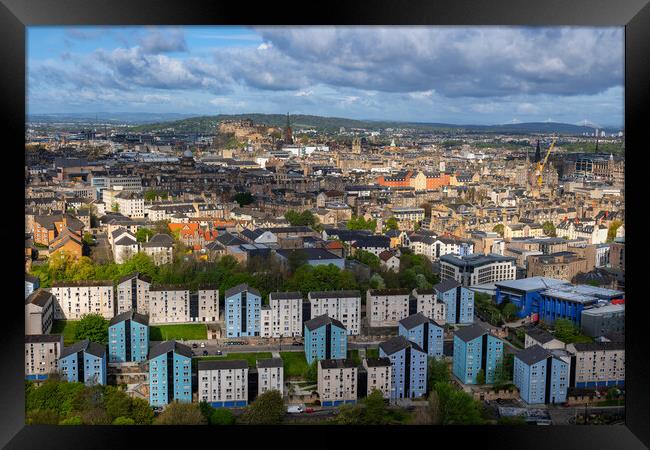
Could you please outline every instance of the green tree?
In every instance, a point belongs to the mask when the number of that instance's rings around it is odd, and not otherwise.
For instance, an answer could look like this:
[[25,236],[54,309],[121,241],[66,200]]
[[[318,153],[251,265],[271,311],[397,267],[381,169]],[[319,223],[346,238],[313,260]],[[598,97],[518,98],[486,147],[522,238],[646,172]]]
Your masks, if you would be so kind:
[[309,210],[305,210],[300,213],[293,210],[289,210],[284,216],[287,221],[293,226],[308,226],[312,227],[316,225],[318,221],[316,217]]
[[377,271],[380,269],[381,265],[380,259],[374,254],[370,252],[363,250],[357,250],[354,255],[354,259],[370,267],[373,271]]
[[502,238],[504,235],[504,225],[502,224],[498,224],[493,227],[492,231],[498,233]]
[[60,421],[58,425],[83,425],[82,417],[78,416],[72,416],[67,418]]
[[55,425],[59,424],[59,415],[57,411],[48,409],[43,410],[35,410],[27,411],[26,416],[26,424],[31,425],[41,424],[46,425]]
[[214,409],[210,416],[209,421],[210,425],[233,425],[235,422],[235,418],[233,414],[229,409],[223,408]]
[[440,423],[444,425],[450,425],[454,424],[465,425],[475,425],[483,423],[480,406],[471,395],[463,391],[454,389],[451,383],[446,383],[438,382],[435,386],[435,390],[438,397],[440,416]]
[[154,190],[147,190],[144,194],[144,200],[147,201],[152,201],[156,200],[158,193]]
[[145,242],[149,239],[155,235],[154,231],[150,229],[145,227],[140,227],[136,233],[136,238],[138,242]]
[[516,318],[518,309],[517,308],[513,303],[508,302],[503,305],[501,312],[506,321],[511,321],[515,319]]
[[428,380],[429,390],[433,391],[434,387],[436,383],[441,382],[448,383],[451,379],[449,366],[444,359],[428,358]]
[[116,418],[113,420],[112,425],[135,425],[135,422],[133,418],[121,416]]
[[284,416],[284,404],[281,394],[276,390],[270,390],[258,396],[246,409],[241,418],[243,423],[251,425],[271,425],[280,424]]
[[616,233],[617,233],[619,227],[623,225],[623,223],[619,220],[613,220],[608,227],[607,242],[613,242],[616,237]]
[[199,401],[199,409],[201,413],[208,423],[209,423],[210,418],[211,414],[216,410],[209,403],[205,401],[201,401],[200,403]]
[[340,406],[337,416],[333,419],[333,423],[340,425],[359,425],[363,423],[363,411],[360,405],[345,404]]
[[526,422],[523,416],[503,416],[498,419],[497,423],[500,425],[512,426],[515,425],[526,425]]
[[203,425],[207,424],[207,420],[203,416],[197,404],[195,403],[183,403],[176,401],[169,404],[159,416],[155,418],[153,423],[156,425]]
[[556,237],[556,232],[555,227],[552,222],[548,221],[547,221],[542,224],[543,231],[546,236],[555,237]]
[[154,418],[154,414],[150,406],[147,401],[139,398],[132,399],[131,408],[130,412],[129,417],[132,418],[137,425],[147,425],[151,424]]
[[94,242],[93,235],[90,233],[89,232],[85,232],[83,236],[82,242],[87,246],[90,246],[94,244]]
[[374,289],[384,289],[386,286],[384,280],[380,274],[376,273],[370,277],[369,282],[370,287]]
[[566,343],[586,343],[594,341],[590,337],[580,334],[580,329],[573,324],[573,322],[568,319],[556,319],[554,323],[554,333],[556,338]]
[[99,314],[92,313],[94,314],[86,314],[82,316],[75,327],[74,338],[76,341],[88,339],[92,342],[96,342],[102,344],[106,344],[108,340],[108,321]]
[[111,210],[114,212],[118,212],[120,211],[119,204],[117,202],[113,202],[111,206]]
[[382,425],[387,423],[388,419],[387,414],[387,410],[383,395],[381,391],[374,389],[367,397],[364,401],[365,409],[363,415],[363,423],[367,425]]
[[387,219],[384,226],[386,231],[394,230],[398,230],[399,229],[399,225],[397,219],[394,217],[389,217],[391,218]]
[[131,411],[132,399],[123,391],[117,388],[111,386],[107,386],[104,396],[104,406],[108,414],[113,420],[121,416],[128,417]]
[[242,193],[238,193],[232,197],[232,201],[234,201],[238,203],[240,207],[253,203],[255,199],[253,195],[249,192],[240,192]]
[[319,361],[315,360],[310,364],[308,365],[303,374],[303,379],[304,377],[306,381],[314,383],[317,382],[318,378],[318,362]]
[[476,378],[477,384],[482,385],[486,383],[486,378],[484,369],[480,368],[478,372]]
[[308,261],[308,254],[303,250],[297,249],[290,251],[290,252],[287,258],[290,272],[293,273],[300,267],[305,265]]
[[367,220],[360,216],[352,216],[350,220],[349,220],[347,224],[347,228],[351,230],[366,230],[375,231],[377,225],[376,220]]

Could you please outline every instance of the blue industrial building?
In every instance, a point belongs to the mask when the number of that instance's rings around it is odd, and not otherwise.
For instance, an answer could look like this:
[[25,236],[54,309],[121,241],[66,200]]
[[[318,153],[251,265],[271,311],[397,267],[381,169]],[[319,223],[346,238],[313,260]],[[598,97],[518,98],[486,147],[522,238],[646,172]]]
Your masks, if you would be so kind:
[[534,345],[518,352],[514,357],[514,365],[513,382],[520,392],[521,399],[530,404],[553,404],[566,402],[568,388],[570,380],[570,356],[562,350],[548,350],[538,345]]
[[403,336],[398,336],[379,344],[379,357],[388,357],[392,364],[391,383],[390,399],[413,398],[421,397],[426,394],[427,388],[427,372],[428,366],[427,353],[417,344],[409,340]]
[[304,347],[305,355],[308,365],[315,361],[326,359],[345,359],[347,354],[347,331],[345,327],[341,322],[326,315],[321,315],[304,323]]
[[76,343],[68,347],[63,347],[59,360],[59,369],[63,379],[69,382],[81,382],[87,385],[107,384],[106,347],[98,343],[91,342],[87,339]]
[[496,303],[499,305],[506,301],[508,301],[517,307],[517,313],[518,317],[523,318],[539,312],[539,307],[541,300],[541,292],[553,287],[571,284],[566,281],[550,278],[536,276],[534,277],[515,280],[500,281],[495,283],[496,289]]
[[149,357],[149,394],[151,406],[162,407],[176,400],[183,402],[192,402],[192,372],[191,363],[192,351],[189,347],[173,340],[160,343],[151,349]]
[[474,292],[462,285],[454,279],[447,279],[432,287],[438,299],[444,302],[446,306],[447,315],[446,322],[450,324],[470,324],[474,322]]
[[587,285],[561,285],[540,292],[539,313],[539,320],[549,323],[553,323],[557,319],[566,319],[571,320],[576,326],[581,327],[581,315],[583,310],[590,306],[603,305],[607,304],[613,300],[624,299],[624,292]]
[[261,305],[262,301],[260,292],[257,289],[250,287],[246,284],[241,284],[230,289],[225,292],[225,317],[226,335],[228,338],[237,337],[249,337],[260,336],[260,323]]
[[148,316],[140,314],[130,310],[116,316],[110,321],[108,330],[109,340],[108,344],[109,354],[108,362],[113,363],[136,362],[141,362],[146,361],[149,347],[149,323]]
[[490,384],[495,381],[495,370],[498,364],[501,364],[503,360],[503,341],[492,335],[477,323],[470,326],[461,328],[455,332],[453,343],[453,373],[463,384],[477,384],[477,376],[481,368],[485,375],[485,383]]
[[444,325],[433,320],[425,316],[421,313],[417,313],[409,316],[399,321],[398,329],[399,335],[419,345],[429,357],[442,358],[443,355]]

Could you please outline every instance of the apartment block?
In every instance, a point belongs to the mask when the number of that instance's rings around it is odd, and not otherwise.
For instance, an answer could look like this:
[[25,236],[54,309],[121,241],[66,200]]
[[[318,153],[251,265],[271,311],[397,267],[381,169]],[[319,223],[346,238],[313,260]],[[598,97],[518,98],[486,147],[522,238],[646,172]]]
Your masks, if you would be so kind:
[[570,371],[570,357],[564,350],[548,350],[538,345],[534,345],[518,352],[514,357],[513,381],[519,390],[522,400],[529,404],[560,404],[566,402]]
[[342,404],[352,404],[356,403],[358,395],[357,384],[358,386],[358,369],[356,365],[352,360],[346,359],[325,359],[318,362],[318,379],[317,388],[322,406],[338,406]]
[[442,358],[443,354],[444,324],[436,321],[425,316],[421,313],[417,313],[409,316],[399,322],[398,331],[399,335],[419,345],[429,357]]
[[567,350],[571,355],[571,372],[570,385],[579,388],[590,388],[616,386],[625,386],[625,347],[623,342],[595,342],[593,343],[575,343],[567,345]]
[[176,400],[188,403],[192,401],[192,372],[191,363],[192,353],[191,348],[172,340],[162,342],[151,348],[149,355],[149,402],[151,406],[162,407]]
[[111,320],[115,314],[114,291],[112,280],[100,280],[98,281],[74,281],[54,282],[51,291],[55,299],[54,319],[59,320],[77,320],[86,314],[100,314],[105,318]]
[[133,310],[140,314],[149,315],[149,292],[152,282],[151,278],[141,273],[135,272],[120,279],[117,284],[116,292],[117,314],[121,314],[128,311]]
[[453,279],[457,281],[462,285],[466,287],[485,284],[491,284],[499,281],[516,279],[516,258],[491,253],[487,255],[479,254],[474,254],[462,257],[454,255],[445,255],[440,258],[441,270],[441,280]]
[[369,325],[371,327],[386,327],[397,326],[399,321],[403,319],[409,315],[409,305],[410,291],[407,289],[371,289],[367,291],[366,309]]
[[388,358],[391,362],[391,399],[414,398],[420,397],[426,394],[427,388],[427,354],[421,347],[403,336],[398,336],[384,342],[379,345],[379,356],[382,358]]
[[503,362],[503,341],[490,333],[480,325],[474,324],[457,330],[454,335],[453,348],[453,375],[457,377],[463,384],[477,384],[477,375],[481,369],[485,376],[485,382],[488,384],[494,383],[497,366]]
[[209,361],[198,361],[198,395],[199,401],[204,401],[208,403],[213,407],[245,407],[248,403],[248,374],[249,370],[247,361],[243,360],[207,360]]
[[311,364],[314,360],[333,359],[345,359],[347,355],[347,333],[345,327],[341,322],[326,315],[322,315],[305,322],[304,327],[304,346],[305,356],[308,364]]
[[280,358],[270,358],[266,359],[258,359],[256,364],[258,376],[258,396],[270,390],[277,390],[280,394],[282,396],[284,392],[284,375],[283,360]]
[[301,292],[274,292],[269,294],[269,306],[262,307],[261,332],[261,336],[274,338],[285,337],[293,337],[302,336],[302,303],[303,301]]
[[213,285],[200,286],[197,292],[193,292],[185,285],[154,285],[149,288],[149,315],[151,324],[178,323],[205,322],[217,322],[219,317],[219,296],[217,286]]
[[48,378],[50,374],[58,372],[58,362],[63,346],[63,335],[37,334],[39,335],[25,335],[25,378],[30,381],[39,382]]
[[474,292],[462,285],[457,281],[453,279],[447,279],[433,286],[433,291],[438,301],[440,301],[445,304],[446,316],[446,323],[453,324],[470,324],[474,322]]
[[128,311],[114,317],[109,323],[108,332],[109,338],[108,342],[109,358],[108,363],[142,362],[146,361],[149,348],[149,321],[147,316],[139,314],[133,311]]
[[[375,390],[379,390],[385,399],[389,399],[391,394],[392,366],[391,359],[384,357],[380,358],[364,358],[362,362],[363,368],[366,373],[366,396],[370,395]],[[362,389],[360,385],[358,389]]]
[[105,346],[98,343],[91,342],[87,339],[76,343],[68,347],[64,347],[61,352],[58,364],[61,375],[63,379],[69,382],[79,382],[89,385],[94,385],[99,384],[106,385],[107,381],[106,352]]
[[341,322],[346,329],[349,335],[360,335],[361,309],[361,293],[358,291],[343,291],[319,291],[309,292],[308,299],[311,305],[311,317],[315,318],[322,315],[326,315]]
[[416,312],[421,313],[425,316],[436,321],[444,324],[447,320],[447,308],[445,303],[437,298],[436,290],[430,289],[419,289],[415,288],[412,292],[416,299]]
[[247,337],[260,336],[261,326],[261,294],[257,289],[250,287],[246,284],[241,284],[230,289],[225,292],[225,314],[226,336],[230,338],[233,337]]
[[43,289],[39,288],[28,296],[25,300],[25,335],[37,335],[50,333],[54,318],[55,301],[53,295],[49,292]]

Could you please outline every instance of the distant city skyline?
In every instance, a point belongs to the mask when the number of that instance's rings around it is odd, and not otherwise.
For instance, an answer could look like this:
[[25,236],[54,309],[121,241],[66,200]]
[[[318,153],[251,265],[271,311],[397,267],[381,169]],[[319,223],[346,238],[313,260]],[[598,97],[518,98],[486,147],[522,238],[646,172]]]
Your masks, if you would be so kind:
[[624,31],[622,27],[374,27],[272,27],[190,26],[182,27],[27,27],[27,114],[118,112],[179,113],[201,115],[254,113],[303,114],[360,119],[485,125],[545,121],[620,127],[624,124]]

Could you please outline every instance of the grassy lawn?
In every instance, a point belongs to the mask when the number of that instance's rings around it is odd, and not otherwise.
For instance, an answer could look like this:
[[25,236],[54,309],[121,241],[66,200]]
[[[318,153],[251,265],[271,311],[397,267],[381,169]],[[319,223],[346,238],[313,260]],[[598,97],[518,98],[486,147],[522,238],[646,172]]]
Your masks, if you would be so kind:
[[379,356],[379,349],[377,348],[368,348],[366,351],[366,357],[369,358],[378,358]]
[[362,363],[361,362],[359,355],[359,351],[356,349],[352,350],[348,350],[347,354],[347,358],[352,360],[356,364],[358,365]]
[[62,334],[64,339],[64,345],[70,345],[75,342],[74,337],[75,329],[78,321],[66,320],[54,320],[52,327],[51,334]]
[[200,340],[207,339],[207,326],[204,324],[174,324],[168,325],[150,326],[149,332],[151,341],[164,341],[173,339],[178,340]]
[[280,355],[283,360],[284,364],[284,374],[285,378],[294,377],[301,377],[307,368],[307,364],[305,356],[303,352],[281,352]]
[[221,356],[216,356],[196,357],[192,359],[192,364],[194,368],[198,367],[198,360],[246,360],[250,368],[256,367],[256,363],[257,359],[265,359],[272,358],[272,354],[269,352],[258,352],[256,353],[229,353],[225,355]]

